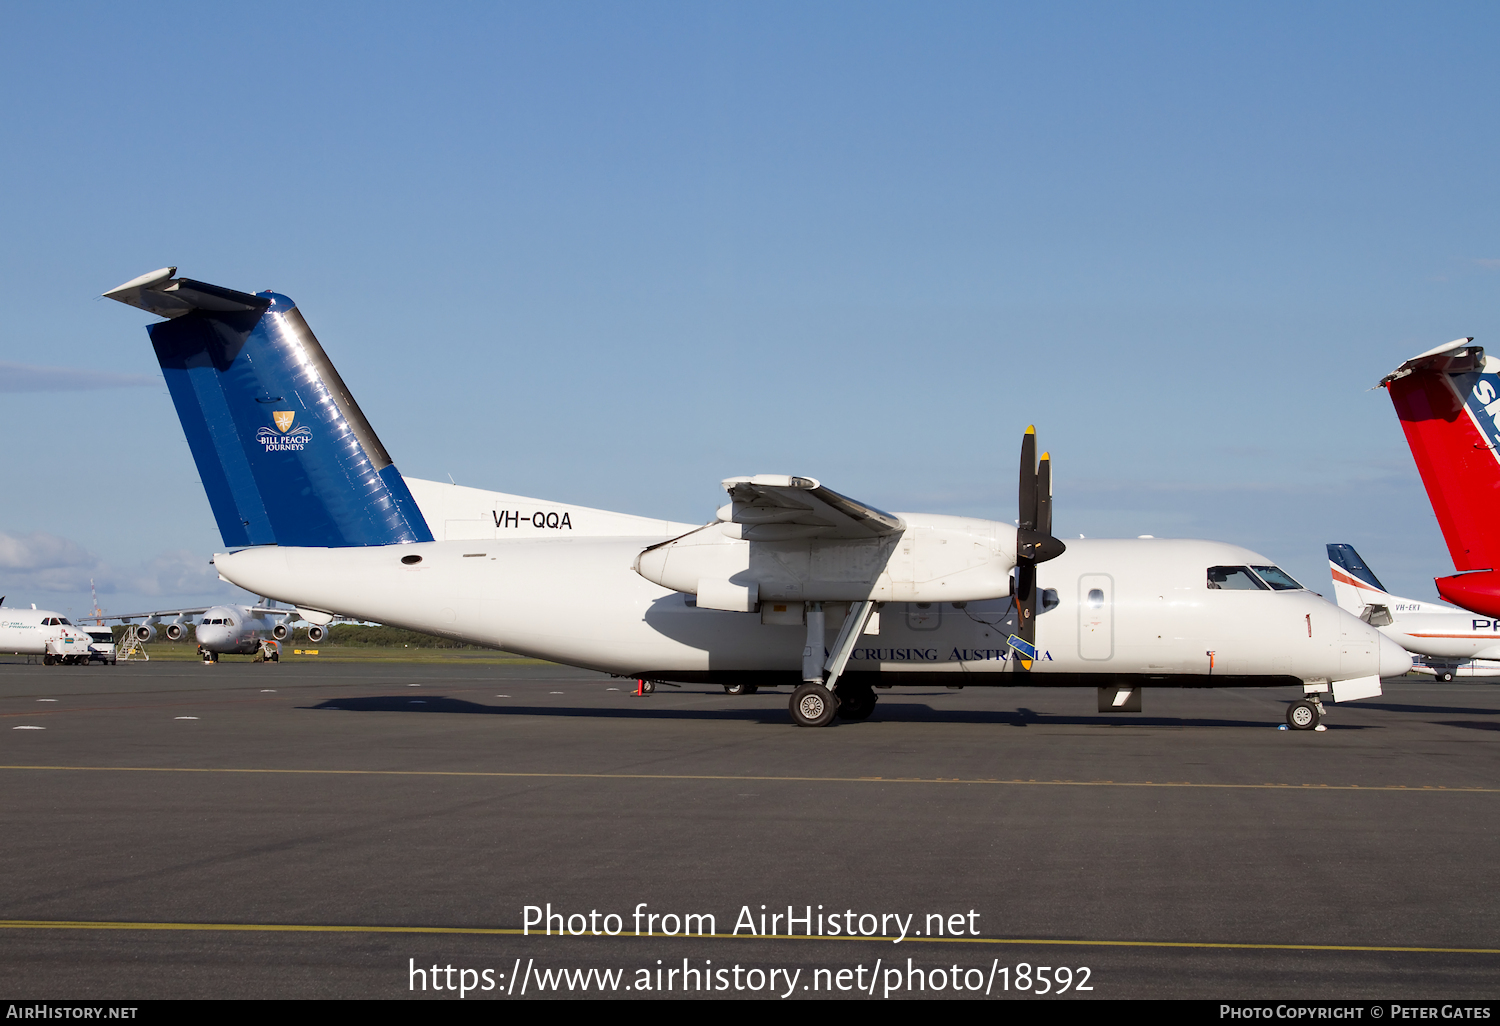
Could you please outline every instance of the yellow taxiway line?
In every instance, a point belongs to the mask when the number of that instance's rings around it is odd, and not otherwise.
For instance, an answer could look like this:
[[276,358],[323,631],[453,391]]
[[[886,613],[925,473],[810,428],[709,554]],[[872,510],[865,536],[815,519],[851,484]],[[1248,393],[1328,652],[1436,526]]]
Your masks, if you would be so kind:
[[[44,920],[0,920],[0,929],[227,932],[399,934],[525,936],[523,929],[511,928],[299,924],[196,923]],[[1177,941],[956,937],[908,937],[900,943],[928,943],[1039,946],[1194,949],[1203,950],[1301,951],[1500,955],[1500,948],[1478,948],[1378,945],[1348,945]],[[839,936],[773,935],[629,933],[618,937],[690,940],[855,941],[894,943],[898,938],[881,936]],[[530,936],[546,936],[533,930]]]

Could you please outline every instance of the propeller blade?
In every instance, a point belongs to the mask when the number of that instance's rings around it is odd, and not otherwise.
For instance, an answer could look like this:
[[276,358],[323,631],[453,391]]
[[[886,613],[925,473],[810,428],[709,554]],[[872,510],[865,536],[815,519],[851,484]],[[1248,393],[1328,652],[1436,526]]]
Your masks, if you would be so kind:
[[1013,672],[1029,673],[1036,657],[1036,618],[1041,609],[1037,587],[1037,565],[1063,554],[1067,547],[1052,535],[1052,476],[1050,454],[1044,453],[1038,462],[1034,426],[1029,426],[1023,438],[1019,478],[1018,511],[1016,542],[1015,592],[1016,628],[1012,638]]
[[1037,474],[1037,483],[1036,520],[1035,529],[1038,533],[1050,536],[1052,531],[1052,482],[1050,454],[1042,453]]
[[1037,493],[1037,468],[1035,426],[1028,426],[1023,437],[1019,477],[1018,514],[1019,519],[1018,526],[1023,530],[1032,531],[1036,529]]

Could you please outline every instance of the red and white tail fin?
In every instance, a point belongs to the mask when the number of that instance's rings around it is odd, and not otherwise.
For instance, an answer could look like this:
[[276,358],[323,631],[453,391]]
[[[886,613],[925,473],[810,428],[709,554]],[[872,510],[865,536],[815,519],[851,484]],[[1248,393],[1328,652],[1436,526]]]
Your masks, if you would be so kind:
[[1391,397],[1459,576],[1436,579],[1439,592],[1448,601],[1490,615],[1500,615],[1500,512],[1500,372],[1500,361],[1489,357],[1467,337],[1436,348],[1409,360],[1381,381]]

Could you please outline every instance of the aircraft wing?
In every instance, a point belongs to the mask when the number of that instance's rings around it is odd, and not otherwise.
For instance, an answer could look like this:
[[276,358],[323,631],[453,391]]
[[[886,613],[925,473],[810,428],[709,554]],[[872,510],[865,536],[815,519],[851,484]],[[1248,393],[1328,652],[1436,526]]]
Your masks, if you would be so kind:
[[[80,617],[81,621],[119,620],[126,622],[135,620],[158,619],[170,619],[178,617],[199,616],[207,612],[210,607],[196,607],[121,614],[113,613]],[[257,606],[248,608],[249,613],[255,616],[278,615],[295,615],[295,609]]]
[[814,478],[774,475],[728,478],[722,482],[732,501],[718,511],[718,520],[744,525],[743,537],[752,540],[774,540],[793,537],[866,538],[888,535],[905,530],[905,524],[900,518],[826,488]]
[[134,620],[143,620],[153,618],[174,618],[180,616],[189,616],[200,615],[206,612],[209,606],[189,609],[179,609],[121,614],[111,613],[83,616],[79,619],[88,621],[117,620],[128,622]]

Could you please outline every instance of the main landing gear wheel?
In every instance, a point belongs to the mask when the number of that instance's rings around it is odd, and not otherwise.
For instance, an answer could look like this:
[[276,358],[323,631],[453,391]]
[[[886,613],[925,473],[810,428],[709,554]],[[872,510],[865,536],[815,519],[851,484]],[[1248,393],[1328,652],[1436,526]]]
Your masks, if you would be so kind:
[[804,683],[793,692],[789,705],[790,712],[793,719],[799,726],[818,727],[829,725],[834,719],[839,707],[839,698],[820,683]]
[[1451,671],[1440,671],[1435,674],[1437,680],[1441,682],[1449,682],[1453,681],[1455,674]]
[[732,684],[723,686],[726,694],[734,695],[749,694],[754,694],[758,692],[758,686],[749,684]]
[[878,698],[872,687],[857,685],[846,688],[840,684],[837,689],[839,703],[837,714],[839,718],[854,721],[864,720],[870,716],[876,705]]
[[1296,730],[1311,730],[1317,727],[1321,719],[1321,711],[1315,703],[1305,700],[1300,700],[1291,704],[1287,713],[1287,723],[1290,728]]
[[642,694],[649,695],[654,693],[656,689],[656,685],[654,681],[646,680],[642,680],[640,686],[640,690]]

